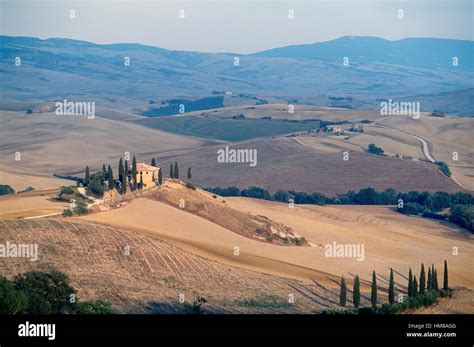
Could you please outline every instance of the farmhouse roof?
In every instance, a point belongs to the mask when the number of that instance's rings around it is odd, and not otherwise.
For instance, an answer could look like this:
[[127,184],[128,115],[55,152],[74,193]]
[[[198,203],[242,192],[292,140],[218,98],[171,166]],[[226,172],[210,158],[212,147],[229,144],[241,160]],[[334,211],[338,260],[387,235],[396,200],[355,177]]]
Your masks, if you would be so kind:
[[[155,171],[159,171],[160,169],[157,167],[153,166],[143,163],[137,163],[137,171],[151,171],[151,172]],[[132,170],[132,165],[131,166],[130,164],[129,169]]]

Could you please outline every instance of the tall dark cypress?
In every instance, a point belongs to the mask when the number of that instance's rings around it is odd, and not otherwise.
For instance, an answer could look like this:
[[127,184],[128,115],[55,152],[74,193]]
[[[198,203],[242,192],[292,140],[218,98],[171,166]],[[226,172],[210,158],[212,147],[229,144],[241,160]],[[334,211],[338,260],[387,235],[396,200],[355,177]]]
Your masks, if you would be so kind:
[[179,163],[175,162],[174,167],[174,171],[173,176],[175,179],[179,179],[179,169],[178,164]]
[[138,186],[137,175],[137,165],[135,155],[133,156],[132,165],[132,174],[133,186],[134,190],[137,190]]
[[161,167],[158,174],[158,182],[161,186],[162,182],[162,172]]
[[394,280],[393,269],[391,269],[390,272],[389,287],[389,291],[388,296],[389,302],[391,305],[393,304],[395,299],[394,286]]
[[174,178],[173,175],[174,174],[173,169],[173,164],[170,164],[170,172],[169,176],[172,180]]
[[114,181],[113,172],[111,167],[109,164],[107,173],[108,181],[108,186],[109,190],[113,190],[114,188]]
[[418,285],[417,281],[416,276],[414,276],[413,283],[413,297],[416,297],[418,293]]
[[347,289],[344,277],[341,277],[340,288],[340,306],[345,307],[346,305]]
[[85,178],[84,182],[86,186],[87,186],[90,180],[90,171],[89,166],[86,166],[85,174]]
[[118,171],[119,171],[118,175],[119,175],[118,179],[120,183],[122,182],[124,173],[124,168],[122,158],[120,158],[119,163]]
[[353,296],[353,303],[355,308],[358,309],[360,304],[360,287],[359,278],[357,274],[354,279]]
[[372,276],[371,296],[371,303],[373,308],[375,308],[377,305],[377,289],[376,274],[374,270]]
[[155,158],[152,158],[151,165],[151,166],[156,167],[156,162]]
[[188,181],[191,181],[192,176],[191,167],[189,167],[188,170],[187,175]]
[[432,288],[432,272],[431,267],[428,267],[428,271],[427,284],[427,290],[433,289]]
[[408,282],[408,297],[412,297],[413,295],[413,277],[411,268],[409,269]]
[[126,193],[128,189],[128,185],[129,179],[128,181],[129,169],[128,162],[126,159],[124,162],[124,170],[123,181],[123,185],[124,193]]
[[424,265],[422,262],[421,267],[419,283],[419,290],[420,294],[424,294],[425,293],[426,283],[425,270]]
[[434,285],[433,289],[437,291],[439,290],[438,284],[438,280],[437,271],[438,270],[434,269],[434,276],[433,274]]
[[443,290],[447,291],[449,290],[448,281],[448,267],[446,259],[444,262],[444,266],[443,283]]

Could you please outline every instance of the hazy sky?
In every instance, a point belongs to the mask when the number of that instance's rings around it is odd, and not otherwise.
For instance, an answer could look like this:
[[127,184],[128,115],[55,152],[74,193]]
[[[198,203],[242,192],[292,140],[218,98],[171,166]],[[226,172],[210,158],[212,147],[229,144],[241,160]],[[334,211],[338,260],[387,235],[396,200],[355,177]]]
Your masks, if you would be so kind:
[[[453,38],[473,40],[473,0],[454,0],[440,1],[436,0],[372,1],[367,0],[323,1],[316,0],[300,1],[231,0],[211,1],[206,0],[184,1],[68,1],[17,0],[13,1],[0,1],[0,35],[29,36],[42,38],[61,37],[104,43],[132,42],[151,45],[169,49],[209,52],[227,52],[246,53],[293,44],[308,43],[328,40],[347,35],[362,35],[377,36],[393,40],[408,37],[426,37]],[[70,10],[75,10],[75,19],[70,19]],[[289,19],[289,10],[294,10],[294,19]],[[184,19],[179,18],[180,10],[184,10]],[[403,19],[398,18],[399,10],[403,10]]]

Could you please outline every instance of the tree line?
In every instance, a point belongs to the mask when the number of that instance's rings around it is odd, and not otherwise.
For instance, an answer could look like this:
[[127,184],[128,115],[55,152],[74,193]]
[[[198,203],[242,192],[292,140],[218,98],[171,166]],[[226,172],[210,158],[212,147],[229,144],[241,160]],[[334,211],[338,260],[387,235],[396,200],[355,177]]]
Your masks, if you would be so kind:
[[[433,264],[428,269],[428,274],[426,275],[424,264],[421,264],[419,279],[413,274],[411,268],[409,270],[407,288],[407,292],[408,300],[395,300],[395,286],[393,269],[390,269],[388,292],[388,304],[379,305],[377,279],[376,272],[372,271],[371,292],[370,298],[371,302],[371,309],[373,313],[394,313],[411,308],[416,308],[433,304],[440,296],[443,297],[450,295],[450,290],[448,280],[448,266],[445,259],[442,288],[438,283],[438,275],[437,270]],[[355,310],[359,310],[361,294],[360,291],[360,280],[358,275],[355,275],[353,284],[352,297],[353,305]],[[339,307],[346,307],[347,301],[347,286],[344,278],[342,275],[340,282]],[[329,311],[325,313],[335,313]]]
[[[271,195],[265,188],[253,187],[241,190],[236,187],[220,188],[222,187],[208,188],[204,189],[210,192],[222,196],[238,196],[269,200],[287,203],[324,205],[328,204],[339,205],[396,205],[398,212],[408,215],[421,215],[427,218],[433,218],[443,220],[448,220],[461,226],[471,231],[474,231],[473,227],[474,221],[474,196],[469,193],[463,192],[459,192],[451,194],[446,192],[434,192],[436,193],[413,191],[402,193],[390,188],[378,193],[373,187],[361,189],[357,192],[351,190],[344,194],[340,194],[334,197],[330,197],[318,192],[309,193],[303,192],[280,190]],[[450,208],[450,214],[437,214],[447,208]]]

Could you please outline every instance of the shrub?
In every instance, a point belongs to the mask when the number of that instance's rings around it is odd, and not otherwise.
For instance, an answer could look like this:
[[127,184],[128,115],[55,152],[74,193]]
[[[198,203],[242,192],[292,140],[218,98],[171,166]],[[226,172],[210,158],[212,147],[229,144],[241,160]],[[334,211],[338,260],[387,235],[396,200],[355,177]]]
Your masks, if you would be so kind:
[[71,195],[75,193],[74,188],[70,186],[69,186],[62,188],[60,194],[61,195]]
[[28,192],[35,191],[35,188],[34,188],[30,186],[28,187],[27,188],[23,190],[18,192],[19,193],[23,193]]
[[449,177],[451,177],[451,173],[448,165],[445,163],[441,161],[438,161],[434,163],[437,165],[442,173]]
[[15,191],[11,186],[7,185],[0,185],[0,195],[14,194],[15,192]]
[[74,208],[74,212],[79,215],[84,215],[89,213],[90,211],[87,207],[87,205],[83,202],[78,202],[76,207]]
[[99,300],[89,300],[91,301],[87,301],[79,303],[78,302],[76,309],[76,313],[81,314],[113,314],[114,312],[113,310],[110,302]]
[[474,205],[455,205],[451,207],[450,212],[449,221],[469,230],[474,233]]
[[187,304],[185,306],[186,309],[189,313],[194,314],[200,314],[204,313],[202,307],[203,304],[207,303],[207,301],[205,298],[201,297],[197,297],[196,300],[193,301],[193,305]]
[[99,197],[103,197],[104,193],[104,188],[101,183],[101,179],[99,175],[95,175],[90,181],[87,186],[87,190],[89,194]]
[[372,143],[368,145],[368,152],[372,154],[378,155],[382,155],[384,154],[384,150],[380,147],[376,146],[376,145]]
[[397,210],[400,212],[400,213],[408,215],[419,215],[419,214],[424,212],[425,209],[424,206],[420,205],[420,204],[415,202],[411,203],[412,202],[408,202],[403,205],[403,208]]
[[73,216],[73,212],[69,209],[65,209],[62,213],[62,216],[65,217],[71,217]]

